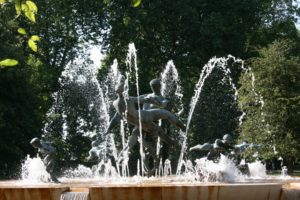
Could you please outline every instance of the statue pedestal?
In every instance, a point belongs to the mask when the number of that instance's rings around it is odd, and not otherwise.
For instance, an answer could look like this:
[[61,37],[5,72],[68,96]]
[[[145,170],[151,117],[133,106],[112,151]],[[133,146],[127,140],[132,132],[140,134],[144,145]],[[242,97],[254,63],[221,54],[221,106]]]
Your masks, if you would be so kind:
[[300,182],[288,182],[268,183],[257,183],[253,182],[245,183],[185,183],[176,182],[164,183],[160,183],[159,181],[145,182],[113,183],[93,181],[86,180],[82,182],[73,182],[57,184],[26,185],[17,181],[0,181],[0,200],[61,200],[74,199],[93,200],[155,200],[228,200],[286,200],[293,200],[300,199]]

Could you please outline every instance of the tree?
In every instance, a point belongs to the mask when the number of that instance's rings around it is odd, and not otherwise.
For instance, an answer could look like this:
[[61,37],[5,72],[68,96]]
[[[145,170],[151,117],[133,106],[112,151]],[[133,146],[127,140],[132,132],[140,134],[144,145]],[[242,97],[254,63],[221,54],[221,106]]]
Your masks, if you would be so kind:
[[[34,150],[29,144],[31,137],[41,137],[43,126],[46,120],[46,114],[52,103],[51,94],[59,89],[58,79],[66,64],[81,54],[89,41],[98,44],[100,35],[105,29],[102,18],[101,9],[102,11],[102,1],[35,1],[39,11],[37,15],[35,10],[26,10],[13,5],[23,3],[33,5],[32,1],[0,1],[0,37],[1,41],[0,50],[0,61],[7,58],[12,58],[18,61],[19,65],[14,68],[2,68],[2,63],[0,63],[0,69],[1,83],[6,86],[0,88],[0,98],[1,150],[1,160],[0,165],[3,170],[0,176],[2,177],[17,176],[16,170],[27,154],[33,154]],[[36,43],[38,34],[40,39],[37,49]],[[85,141],[88,150],[90,143]],[[17,19],[15,15],[20,13],[21,14]],[[33,24],[36,18],[37,24]]]
[[240,138],[254,143],[263,145],[263,150],[260,156],[265,159],[276,157],[280,157],[288,161],[287,165],[290,174],[293,169],[292,163],[299,158],[300,126],[299,120],[300,112],[300,61],[299,57],[294,56],[297,50],[292,48],[294,46],[292,41],[281,40],[274,42],[266,48],[261,49],[258,57],[251,59],[251,69],[255,76],[255,90],[253,90],[249,74],[245,74],[241,80],[242,87],[240,89],[242,96],[242,100],[247,114],[241,130]]
[[104,46],[109,48],[107,49],[108,57],[108,64],[112,63],[113,59],[117,58],[120,64],[124,63],[127,47],[130,42],[134,42],[138,51],[141,74],[143,80],[150,80],[149,75],[161,71],[167,61],[173,59],[175,64],[179,69],[181,75],[190,78],[188,82],[183,81],[188,87],[191,81],[196,83],[197,79],[197,72],[200,72],[203,65],[213,56],[225,56],[228,54],[244,58],[252,54],[256,46],[260,45],[264,46],[279,37],[296,37],[297,32],[294,24],[295,20],[296,7],[289,1],[281,1],[283,0],[258,2],[253,0],[233,1],[209,1],[205,0],[197,1],[158,1],[160,0],[149,1],[145,0],[137,7],[132,7],[129,1],[118,1],[110,0],[105,2],[104,6],[106,14],[106,22],[111,26],[110,30],[105,33],[103,40]]
[[31,79],[35,68],[30,66],[32,59],[30,55],[31,50],[27,48],[27,39],[20,35],[17,31],[21,23],[22,24],[28,23],[28,20],[21,18],[15,18],[16,13],[13,6],[5,6],[0,8],[0,36],[1,40],[0,51],[0,60],[7,58],[13,58],[17,60],[19,64],[15,67],[10,67],[0,68],[0,81],[3,87],[0,90],[0,132],[1,138],[0,143],[1,147],[0,160],[0,166],[2,170],[0,174],[1,178],[18,177],[18,171],[21,161],[25,158],[26,154],[33,153],[33,150],[29,144],[30,139],[38,134],[42,126],[42,114],[39,108],[40,100],[37,96],[37,91]]

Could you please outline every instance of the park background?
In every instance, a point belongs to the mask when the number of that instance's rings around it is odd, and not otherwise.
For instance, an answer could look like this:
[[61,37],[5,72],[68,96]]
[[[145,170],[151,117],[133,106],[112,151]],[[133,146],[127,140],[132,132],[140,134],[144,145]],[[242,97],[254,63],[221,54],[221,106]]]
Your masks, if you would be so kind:
[[[264,111],[252,90],[251,79],[237,67],[231,66],[233,81],[239,89],[239,100],[244,105],[243,109],[247,114],[240,127],[238,121],[241,111],[232,94],[232,87],[220,83],[221,74],[215,73],[206,83],[201,101],[197,107],[189,132],[188,145],[192,146],[200,143],[211,142],[227,133],[233,134],[236,143],[246,140],[252,143],[264,145],[257,158],[266,163],[277,163],[276,169],[280,169],[279,158],[285,161],[291,175],[295,169],[299,170],[300,144],[300,33],[296,25],[300,12],[297,1],[287,0],[215,0],[211,1],[205,0],[164,0],[121,0],[84,0],[80,1],[68,0],[60,1],[56,0],[14,1],[0,0],[0,61],[10,59],[18,63],[2,62],[0,70],[0,179],[18,178],[21,165],[27,154],[35,156],[36,152],[29,143],[32,137],[42,137],[46,121],[56,120],[51,129],[48,138],[59,150],[58,161],[60,168],[74,167],[79,164],[93,165],[86,160],[91,144],[91,139],[82,134],[94,128],[93,122],[80,130],[76,129],[78,116],[85,116],[87,121],[91,117],[86,111],[85,104],[79,100],[75,94],[70,93],[70,104],[74,104],[67,119],[69,130],[68,138],[62,139],[61,114],[46,116],[54,100],[52,94],[60,89],[59,78],[66,65],[81,56],[87,66],[92,64],[89,54],[91,48],[101,50],[101,67],[98,73],[98,80],[102,82],[115,58],[118,60],[120,71],[125,72],[126,68],[125,61],[129,43],[133,42],[137,49],[141,94],[150,92],[149,80],[159,77],[169,59],[173,61],[178,70],[183,88],[185,111],[189,109],[189,103],[203,66],[214,56],[221,57],[229,54],[245,60],[245,67],[250,67],[255,75],[256,89],[264,99]],[[134,165],[138,157],[138,146],[135,146],[130,162]],[[192,153],[188,156],[192,160],[206,154]],[[120,139],[115,129],[116,144],[120,146]],[[254,159],[249,151],[245,156],[249,160]],[[186,119],[187,112],[181,119]],[[137,95],[131,90],[132,95]]]

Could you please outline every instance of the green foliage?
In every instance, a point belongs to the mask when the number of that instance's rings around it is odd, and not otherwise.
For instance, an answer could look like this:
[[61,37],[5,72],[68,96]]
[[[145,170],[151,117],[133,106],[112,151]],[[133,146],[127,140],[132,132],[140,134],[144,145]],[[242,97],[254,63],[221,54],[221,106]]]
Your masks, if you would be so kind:
[[18,17],[21,13],[21,1],[20,0],[16,0],[15,3],[15,9]]
[[17,32],[18,30],[18,34],[19,33],[23,35],[26,35],[27,33],[25,29],[23,28],[18,28]]
[[[40,62],[30,62],[33,60],[30,54],[25,48],[27,34],[31,32],[28,23],[29,21],[21,17],[16,18],[16,9],[12,6],[10,1],[6,3],[0,9],[0,36],[1,40],[0,51],[0,78],[2,86],[0,90],[0,143],[1,147],[0,152],[0,168],[2,169],[0,173],[0,178],[17,178],[21,162],[27,154],[33,154],[34,150],[29,144],[30,139],[39,135],[42,127],[43,116],[45,112],[40,106],[44,104],[39,97],[39,91],[40,84],[33,80],[38,78],[38,73],[35,72]],[[6,66],[12,66],[18,64],[18,67],[3,67]],[[26,29],[19,27],[26,27]]]
[[[299,133],[300,125],[298,120],[300,116],[300,86],[299,82],[300,78],[300,62],[299,58],[292,55],[298,51],[293,47],[294,42],[282,40],[284,41],[276,41],[267,47],[259,50],[259,57],[251,59],[251,67],[255,76],[255,92],[252,88],[251,82],[249,80],[249,74],[245,74],[241,80],[242,87],[240,89],[242,97],[242,101],[245,106],[247,115],[242,127],[241,139],[245,139],[258,144],[263,144],[263,149],[260,155],[264,158],[281,157],[299,158],[299,147],[300,137]],[[264,106],[259,101],[259,95],[263,96]]]
[[30,47],[32,51],[37,52],[38,48],[37,43],[36,45],[36,41],[40,41],[40,38],[36,35],[35,35],[31,36],[31,37],[28,41],[28,46]]
[[[186,87],[185,99],[190,99],[193,93],[193,86],[197,82],[200,71],[210,58],[214,56],[224,56],[231,54],[237,57],[245,58],[256,54],[256,47],[260,45],[264,46],[269,43],[278,38],[285,37],[291,37],[295,38],[296,29],[293,23],[294,15],[297,10],[287,2],[283,1],[258,1],[253,0],[219,1],[209,1],[205,0],[195,1],[168,1],[153,0],[143,2],[138,9],[132,8],[127,1],[109,1],[105,6],[106,17],[105,19],[111,28],[110,31],[104,32],[103,46],[108,48],[106,65],[111,64],[116,57],[122,68],[124,67],[124,59],[126,58],[127,46],[130,42],[134,42],[138,50],[140,73],[141,79],[147,82],[161,71],[168,60],[172,59],[179,70],[180,76],[190,78],[181,80]],[[286,6],[286,11],[280,8]]]
[[[31,21],[35,23],[36,22],[35,17],[36,12],[37,14],[38,9],[35,3],[31,1],[28,1],[14,0],[16,14],[17,12],[17,17],[19,17],[21,15],[22,11],[24,15]],[[32,40],[31,37],[28,41],[28,46],[35,52],[37,52],[37,46],[35,42],[36,40]],[[2,65],[2,67],[5,66],[14,66],[18,64],[18,61],[10,61],[7,65],[7,61],[11,59],[6,59]],[[22,35],[26,35],[27,33],[25,29],[23,28],[18,28],[17,31]],[[1,11],[5,11],[5,6],[4,8],[3,7]],[[5,2],[6,1],[2,1],[1,4],[4,4]],[[8,23],[11,20],[7,20]]]
[[30,1],[25,1],[25,3],[23,2],[21,2],[21,9],[26,17],[32,22],[34,23],[36,22],[35,15],[37,12],[37,7],[34,2]]
[[0,67],[9,67],[14,66],[18,64],[18,61],[13,59],[7,59],[0,61]]
[[[40,102],[37,96],[37,92],[35,89],[35,85],[31,84],[30,78],[33,73],[32,68],[22,61],[24,57],[20,56],[23,52],[22,50],[17,48],[14,52],[21,61],[17,68],[7,68],[1,69],[0,78],[2,86],[0,90],[0,134],[1,140],[0,142],[1,150],[0,159],[1,157],[0,167],[3,169],[0,174],[0,178],[7,178],[12,177],[16,178],[17,177],[20,164],[27,154],[33,153],[34,149],[29,144],[30,138],[37,136],[42,126],[42,114],[39,109]],[[6,54],[11,51],[4,52],[0,50],[1,55],[8,56],[12,56],[12,54]]]
[[131,7],[136,7],[140,6],[141,2],[141,0],[132,0],[131,5],[133,6]]

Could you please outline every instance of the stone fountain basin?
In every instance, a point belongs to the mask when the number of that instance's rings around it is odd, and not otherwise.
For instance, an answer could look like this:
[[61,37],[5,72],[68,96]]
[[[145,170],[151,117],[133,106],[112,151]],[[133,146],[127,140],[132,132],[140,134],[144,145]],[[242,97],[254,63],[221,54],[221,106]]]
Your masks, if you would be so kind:
[[158,179],[144,180],[140,182],[136,181],[125,182],[121,180],[117,182],[101,181],[93,179],[63,179],[61,184],[47,183],[28,183],[21,181],[0,181],[0,200],[51,200],[60,200],[62,195],[67,193],[78,194],[85,194],[87,200],[175,200],[236,200],[295,200],[300,199],[300,180],[268,180],[264,182],[261,180],[251,180],[251,182],[229,183],[209,183],[191,182],[169,181],[163,181],[163,179]]

